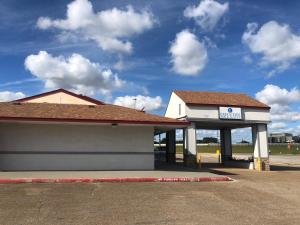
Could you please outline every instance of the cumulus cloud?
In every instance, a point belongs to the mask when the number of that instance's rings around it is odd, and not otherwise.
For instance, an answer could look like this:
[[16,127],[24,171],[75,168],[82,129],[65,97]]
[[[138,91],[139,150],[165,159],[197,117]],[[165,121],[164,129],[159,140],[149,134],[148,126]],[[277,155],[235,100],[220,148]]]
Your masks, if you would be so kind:
[[[252,141],[252,137],[251,128],[242,128],[238,129],[233,129],[232,132],[232,142],[235,143],[239,142],[243,140],[246,140],[250,142]],[[218,138],[219,142],[220,140],[220,131],[218,130],[211,130],[199,129],[196,131],[197,139],[197,140],[201,140],[202,139],[205,137],[213,137]],[[176,139],[181,140],[182,140],[183,136],[183,134],[182,129],[180,129],[176,131]]]
[[4,91],[0,92],[0,102],[4,102],[20,99],[20,98],[24,98],[25,96],[25,94],[21,92],[15,92],[7,91]]
[[199,74],[204,68],[208,60],[208,56],[206,46],[201,42],[197,38],[194,34],[187,30],[184,30],[179,33],[177,33],[176,37],[173,43],[172,43],[169,51],[171,55],[171,62],[173,65],[173,70],[177,73],[182,75],[191,76]]
[[275,85],[269,84],[267,84],[264,88],[264,89],[257,93],[256,92],[256,97],[258,100],[270,105],[278,104],[279,105],[289,105],[296,102],[300,100],[300,92],[297,88],[293,88],[290,90],[284,89],[286,88],[281,88]]
[[293,132],[293,134],[300,135],[300,126],[296,126],[298,127],[292,128],[290,132]]
[[248,128],[243,128],[233,129],[232,132],[232,141],[233,143],[237,143],[242,141],[244,140],[250,142],[252,142],[252,131],[250,127],[246,127]]
[[244,63],[248,64],[252,64],[253,63],[253,59],[248,55],[244,56],[243,59]]
[[[209,130],[201,129],[197,129],[196,132],[197,140],[201,140],[205,137],[212,137],[219,138],[220,136],[219,131],[217,130]],[[183,138],[183,130],[181,129],[177,129],[176,132],[176,139],[178,140],[182,140]]]
[[61,40],[68,39],[68,37],[74,38],[74,35],[89,40],[95,41],[102,50],[106,51],[124,53],[132,53],[132,43],[128,40],[131,36],[143,33],[143,32],[152,28],[156,22],[156,20],[151,12],[147,10],[136,11],[132,6],[128,6],[125,10],[114,8],[97,12],[94,12],[91,2],[87,0],[76,0],[67,5],[66,19],[52,19],[48,17],[40,17],[37,22],[37,27],[44,30],[51,28],[56,28],[62,30],[60,37]]
[[200,140],[204,138],[205,137],[215,137],[215,138],[219,137],[219,131],[217,130],[208,130],[200,129],[196,131],[197,139]]
[[298,126],[293,126],[292,124],[292,127],[289,127],[277,130],[273,130],[273,132],[280,133],[292,133],[294,135],[300,135],[300,128],[299,124]]
[[288,24],[280,24],[275,21],[271,21],[263,24],[259,30],[257,23],[251,23],[247,24],[247,29],[242,36],[242,40],[245,45],[247,45],[252,53],[262,55],[261,65],[266,66],[272,65],[276,67],[267,75],[271,76],[279,72],[282,72],[289,68],[291,64],[300,58],[300,35],[293,34]]
[[300,92],[297,88],[293,88],[289,90],[282,88],[279,87],[275,85],[268,84],[262,90],[257,93],[256,94],[256,99],[270,106],[271,106],[271,119],[275,121],[295,121],[300,120],[300,112],[294,111],[291,110],[291,105],[300,101]]
[[288,111],[280,114],[275,114],[271,115],[272,120],[279,121],[299,121],[300,119],[300,112],[292,111]]
[[205,31],[212,31],[216,26],[219,21],[223,16],[229,9],[229,5],[228,2],[222,4],[216,1],[212,0],[202,0],[199,4],[198,6],[188,6],[184,11],[184,16],[188,18],[193,18],[198,25]]
[[152,97],[140,95],[136,95],[138,96],[127,96],[117,97],[114,102],[114,104],[139,110],[152,111],[158,110],[162,108],[162,100],[160,96]]
[[299,135],[300,133],[300,126],[294,126],[294,124],[288,124],[283,122],[279,122],[277,123],[273,123],[269,125],[268,126],[269,132],[276,133],[292,133],[294,135]]
[[44,82],[45,88],[51,89],[58,88],[63,88],[83,94],[90,95],[94,95],[98,93],[109,97],[112,91],[123,87],[126,81],[119,79],[117,75],[113,73],[110,69],[104,69],[97,63],[92,62],[79,54],[72,54],[70,57],[66,58],[62,56],[55,57],[45,51],[41,51],[35,55],[29,55],[25,60],[25,67],[35,76]]
[[271,125],[267,126],[272,130],[281,130],[287,128],[287,124],[283,122],[273,122],[275,123],[271,123]]

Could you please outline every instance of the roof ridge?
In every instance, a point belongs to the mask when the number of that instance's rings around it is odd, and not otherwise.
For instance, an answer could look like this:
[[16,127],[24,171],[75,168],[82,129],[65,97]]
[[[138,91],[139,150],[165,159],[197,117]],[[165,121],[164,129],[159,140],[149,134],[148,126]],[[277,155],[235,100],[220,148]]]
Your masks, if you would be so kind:
[[247,94],[243,93],[234,93],[230,92],[214,91],[195,91],[179,90],[174,90],[176,91],[172,91],[176,93],[177,92],[185,92],[200,93],[214,93],[227,94],[240,95],[244,95],[248,96]]

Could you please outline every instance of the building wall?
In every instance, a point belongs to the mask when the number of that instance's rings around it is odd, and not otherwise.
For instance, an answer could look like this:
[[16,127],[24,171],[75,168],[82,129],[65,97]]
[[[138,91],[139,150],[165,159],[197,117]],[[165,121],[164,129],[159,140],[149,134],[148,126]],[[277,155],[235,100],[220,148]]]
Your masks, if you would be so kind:
[[76,104],[91,105],[95,105],[95,104],[76,97],[65,93],[63,92],[58,92],[60,93],[55,93],[50,95],[39,97],[34,99],[28,100],[25,102],[34,103],[49,103],[66,104]]
[[[173,92],[172,92],[167,109],[165,115],[166,117],[173,118],[177,118],[184,117],[186,114],[186,105],[181,98],[180,98]],[[179,105],[181,109],[180,111],[179,109]],[[181,113],[178,112],[181,111]]]
[[293,137],[292,134],[286,133],[271,133],[268,138],[270,143],[284,143],[291,142],[293,141]]
[[244,109],[245,120],[254,121],[271,121],[270,114],[271,113],[267,110],[261,109],[252,109],[246,108],[248,109]]
[[131,126],[117,126],[117,127],[94,125],[32,124],[0,124],[0,170],[150,170],[154,169],[153,134],[153,127]]
[[187,106],[186,109],[187,117],[190,118],[208,119],[219,119],[219,112],[218,107],[211,106],[207,107],[201,106]]
[[[219,107],[213,106],[186,106],[186,113],[188,118],[206,119],[210,119],[219,120]],[[267,122],[265,121],[270,121],[270,114],[268,110],[259,109],[243,108],[242,110],[244,114],[244,120],[251,121],[262,121]]]

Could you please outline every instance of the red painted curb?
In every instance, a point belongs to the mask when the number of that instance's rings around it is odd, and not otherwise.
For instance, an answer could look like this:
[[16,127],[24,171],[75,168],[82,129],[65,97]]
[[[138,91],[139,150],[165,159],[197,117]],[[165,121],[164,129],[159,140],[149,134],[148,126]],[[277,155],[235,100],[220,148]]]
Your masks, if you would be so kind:
[[31,183],[88,183],[109,182],[209,182],[228,181],[232,181],[232,179],[228,177],[203,177],[199,178],[28,178],[6,179],[0,179],[0,184],[10,184]]

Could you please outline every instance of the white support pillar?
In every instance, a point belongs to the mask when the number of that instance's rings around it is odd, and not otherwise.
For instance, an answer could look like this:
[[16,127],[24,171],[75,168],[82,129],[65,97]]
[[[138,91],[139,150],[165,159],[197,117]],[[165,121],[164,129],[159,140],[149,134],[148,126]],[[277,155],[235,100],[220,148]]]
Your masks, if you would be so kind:
[[186,147],[185,145],[186,151],[184,157],[185,164],[188,165],[196,165],[197,155],[197,146],[196,139],[197,141],[196,134],[196,125],[195,123],[191,123],[191,125],[186,128],[184,138],[185,136],[185,141]]
[[269,154],[268,143],[267,128],[267,124],[256,124],[252,126],[252,135],[254,150],[254,163],[255,169],[268,170],[270,170],[269,163]]
[[175,162],[176,160],[176,130],[171,130],[166,133],[166,161],[169,162]]
[[223,129],[222,128],[220,132],[221,142],[221,150],[222,162],[224,162],[231,159],[232,157],[232,144],[231,129],[227,128]]
[[252,125],[252,137],[253,149],[254,153],[253,151],[253,157],[255,157],[255,155],[258,155],[258,149],[257,134],[257,125],[255,124],[256,125]]

